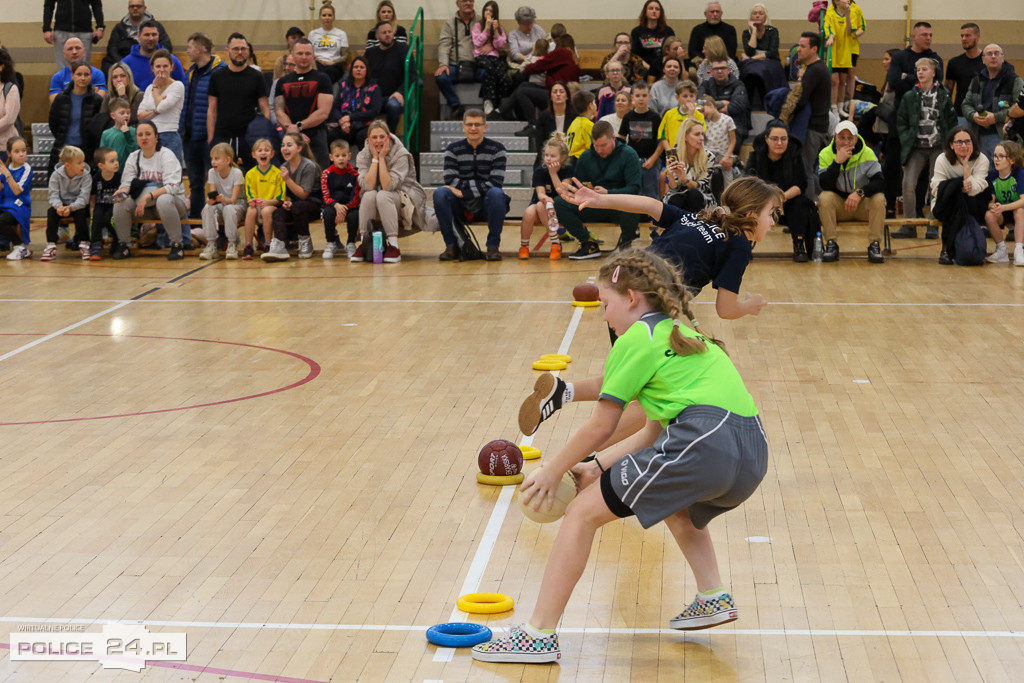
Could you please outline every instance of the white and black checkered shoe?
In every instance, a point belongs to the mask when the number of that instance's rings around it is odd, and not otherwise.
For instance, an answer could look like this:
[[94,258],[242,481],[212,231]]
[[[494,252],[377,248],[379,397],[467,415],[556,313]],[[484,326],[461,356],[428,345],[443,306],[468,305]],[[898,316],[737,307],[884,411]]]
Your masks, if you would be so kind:
[[489,662],[524,663],[546,663],[558,661],[561,656],[557,634],[548,635],[543,638],[535,638],[527,633],[523,625],[513,625],[507,634],[489,642],[480,644],[472,648],[472,657],[477,660]]

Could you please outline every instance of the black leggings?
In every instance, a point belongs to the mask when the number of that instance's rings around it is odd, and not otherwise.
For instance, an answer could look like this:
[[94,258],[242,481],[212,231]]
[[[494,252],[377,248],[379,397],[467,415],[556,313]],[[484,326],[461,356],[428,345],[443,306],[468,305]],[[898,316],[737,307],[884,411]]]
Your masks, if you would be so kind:
[[277,208],[272,216],[274,237],[287,243],[287,222],[290,218],[293,223],[297,233],[301,237],[310,237],[309,223],[319,217],[320,205],[307,199],[294,199],[290,209]]
[[4,240],[8,241],[14,246],[23,244],[21,226],[13,214],[0,211],[0,240]]

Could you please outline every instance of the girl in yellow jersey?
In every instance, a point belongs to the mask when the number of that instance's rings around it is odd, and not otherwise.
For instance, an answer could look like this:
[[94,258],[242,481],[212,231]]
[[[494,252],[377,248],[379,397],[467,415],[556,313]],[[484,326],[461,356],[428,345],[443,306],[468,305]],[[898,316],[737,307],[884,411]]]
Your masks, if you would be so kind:
[[269,245],[271,238],[273,212],[285,199],[286,186],[278,168],[271,163],[274,152],[273,146],[269,140],[262,138],[253,143],[252,154],[257,164],[245,174],[245,197],[247,205],[243,237],[243,260],[252,260],[254,254],[252,243],[257,222],[263,223],[264,243]]

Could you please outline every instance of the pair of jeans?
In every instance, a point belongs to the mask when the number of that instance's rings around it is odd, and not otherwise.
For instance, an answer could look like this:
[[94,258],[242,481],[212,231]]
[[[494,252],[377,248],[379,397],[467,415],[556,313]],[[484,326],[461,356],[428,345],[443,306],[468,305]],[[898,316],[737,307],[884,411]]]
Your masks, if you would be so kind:
[[[448,65],[448,73],[439,75],[435,77],[437,87],[449,106],[454,109],[460,106],[460,102],[454,85],[459,82],[459,72],[460,70],[458,65]],[[475,69],[474,80],[478,82],[482,80],[483,74],[483,69]]]
[[384,112],[387,124],[390,131],[395,132],[401,120],[404,113],[404,105],[392,97],[389,97],[386,101],[384,107]]
[[[501,233],[505,217],[508,211],[509,201],[503,190],[497,187],[492,187],[486,193],[483,199],[483,206],[480,211],[467,218],[467,220],[482,218],[488,222],[488,231],[486,246],[488,250],[497,250],[500,245]],[[441,187],[434,191],[433,199],[436,216],[446,246],[458,246],[453,226],[456,213],[464,214],[462,200],[454,195],[448,187]]]
[[183,169],[189,181],[190,189],[189,218],[195,219],[200,218],[205,205],[206,191],[206,182],[210,165],[210,159],[206,141],[204,137],[198,140],[190,140],[183,142],[183,147],[185,163]]

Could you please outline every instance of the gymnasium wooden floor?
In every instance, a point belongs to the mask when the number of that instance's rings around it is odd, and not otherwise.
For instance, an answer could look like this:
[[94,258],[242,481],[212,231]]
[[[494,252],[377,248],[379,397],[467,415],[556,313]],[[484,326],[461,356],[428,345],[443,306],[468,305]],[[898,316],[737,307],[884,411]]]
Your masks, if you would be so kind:
[[[598,260],[440,264],[440,237],[420,234],[404,241],[401,265],[369,265],[319,259],[276,264],[163,260],[162,255],[87,264],[63,249],[55,263],[36,260],[0,263],[0,618],[10,634],[29,626],[75,626],[98,632],[108,620],[146,624],[151,632],[187,634],[185,662],[152,662],[141,672],[102,668],[98,661],[13,662],[4,637],[0,681],[680,681],[1019,681],[1024,669],[1024,483],[1020,354],[1024,325],[1024,269],[940,267],[935,244],[917,240],[883,266],[847,258],[834,265],[754,259],[742,285],[772,302],[759,317],[729,322],[714,316],[710,287],[697,301],[696,314],[725,341],[760,409],[771,444],[769,475],[749,502],[711,524],[723,573],[739,604],[739,622],[686,636],[666,626],[694,595],[694,582],[666,529],[641,530],[635,520],[613,523],[599,533],[587,570],[561,623],[562,663],[532,667],[474,663],[468,654],[427,645],[423,630],[434,623],[466,618],[454,605],[466,591],[498,591],[516,598],[515,612],[481,619],[494,626],[523,621],[530,615],[556,526],[525,521],[512,492],[476,484],[476,452],[494,437],[520,441],[515,412],[537,376],[529,364],[540,354],[567,350],[574,358],[568,378],[600,373],[609,343],[599,312],[569,307],[571,287],[597,273]],[[542,426],[532,443],[552,455],[588,416],[589,405],[571,405]],[[841,248],[862,254],[864,234],[840,233]],[[772,234],[766,249],[787,249],[788,236]],[[511,223],[504,234],[506,255],[518,245]]]

